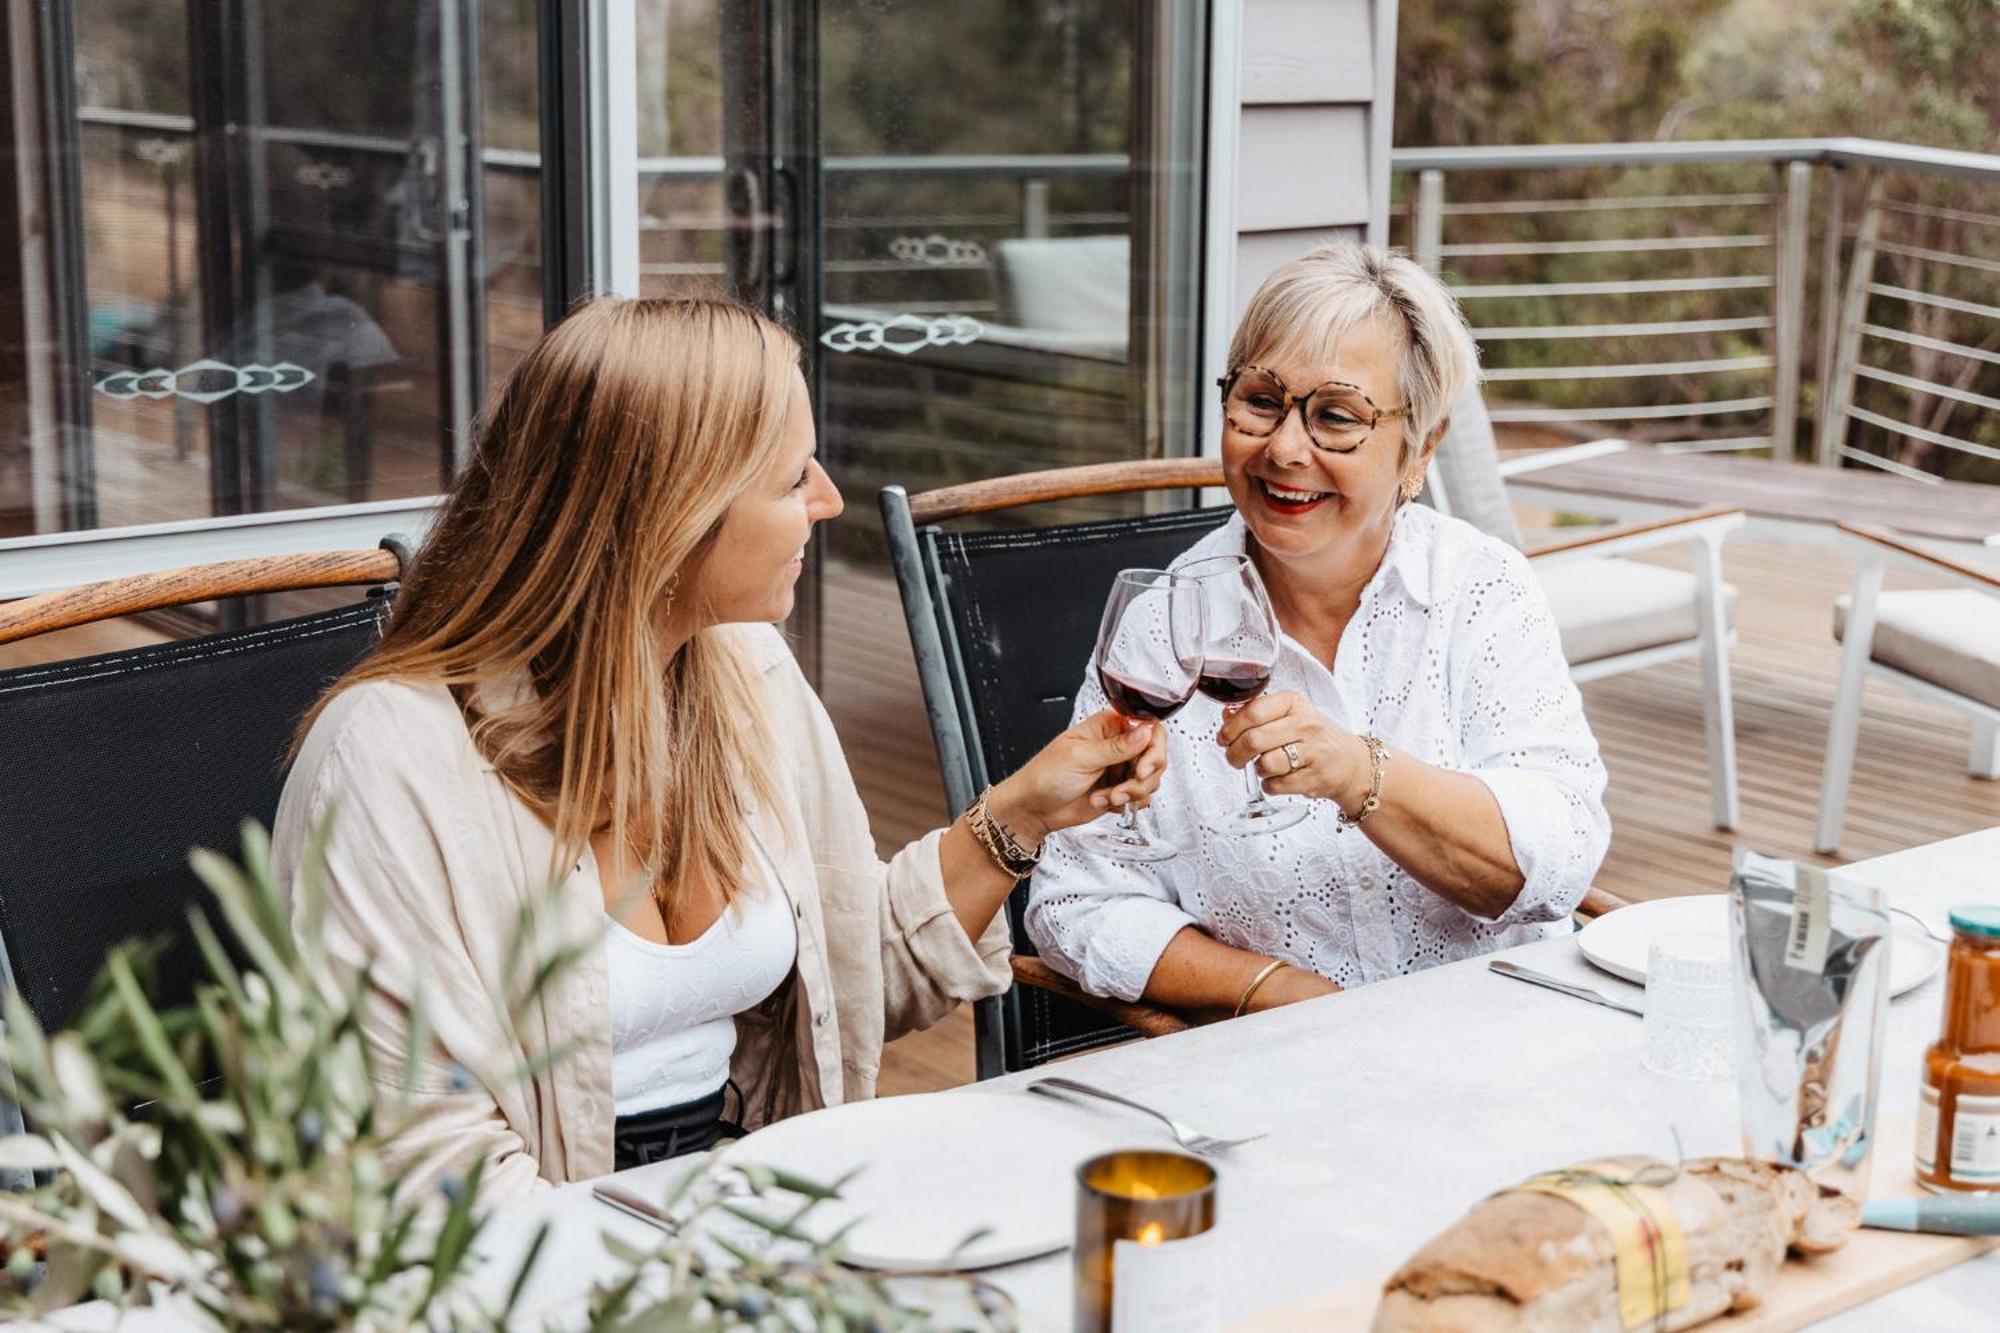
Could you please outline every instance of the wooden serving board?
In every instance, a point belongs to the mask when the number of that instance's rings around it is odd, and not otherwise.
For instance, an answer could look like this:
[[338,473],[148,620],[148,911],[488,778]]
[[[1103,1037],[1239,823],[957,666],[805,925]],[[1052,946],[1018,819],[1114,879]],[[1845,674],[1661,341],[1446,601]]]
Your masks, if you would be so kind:
[[[1811,1259],[1792,1258],[1783,1265],[1764,1304],[1756,1310],[1720,1317],[1698,1326],[1705,1333],[1784,1333],[1804,1327],[1980,1255],[2000,1243],[2000,1238],[1971,1238],[1861,1229],[1839,1250]],[[1353,1280],[1302,1301],[1259,1313],[1232,1325],[1232,1333],[1363,1333],[1370,1327],[1384,1278]],[[1883,1122],[1873,1157],[1871,1198],[1921,1196],[1912,1171],[1912,1121],[1906,1116]]]

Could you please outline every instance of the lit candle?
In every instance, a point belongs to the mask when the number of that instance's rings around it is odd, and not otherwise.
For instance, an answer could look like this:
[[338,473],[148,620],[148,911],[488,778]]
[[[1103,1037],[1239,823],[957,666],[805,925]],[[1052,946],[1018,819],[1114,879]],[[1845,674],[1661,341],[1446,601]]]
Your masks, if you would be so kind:
[[1121,1151],[1094,1158],[1080,1165],[1075,1248],[1075,1329],[1083,1333],[1206,1333],[1218,1325],[1217,1266],[1214,1235],[1216,1175],[1212,1166],[1198,1158],[1167,1151]]

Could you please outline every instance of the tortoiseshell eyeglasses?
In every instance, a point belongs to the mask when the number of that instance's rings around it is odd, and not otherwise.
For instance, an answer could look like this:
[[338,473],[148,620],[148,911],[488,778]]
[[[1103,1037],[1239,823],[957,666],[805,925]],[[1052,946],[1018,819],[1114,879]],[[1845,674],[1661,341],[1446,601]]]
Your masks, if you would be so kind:
[[1358,386],[1333,380],[1302,394],[1293,395],[1277,374],[1259,366],[1245,365],[1220,378],[1225,419],[1232,428],[1259,439],[1276,433],[1296,404],[1309,439],[1318,449],[1345,454],[1359,447],[1381,422],[1408,415],[1408,406],[1381,410]]

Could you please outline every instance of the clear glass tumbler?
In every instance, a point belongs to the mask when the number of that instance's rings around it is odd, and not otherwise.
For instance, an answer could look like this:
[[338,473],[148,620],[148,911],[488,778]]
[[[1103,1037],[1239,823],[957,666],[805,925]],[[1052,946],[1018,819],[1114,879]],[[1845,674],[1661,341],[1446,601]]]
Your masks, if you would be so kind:
[[1727,1080],[1734,1072],[1733,971],[1729,940],[1722,935],[1686,934],[1666,936],[1653,942],[1649,952],[1644,1008],[1645,1051],[1644,1068],[1669,1077],[1706,1081]]

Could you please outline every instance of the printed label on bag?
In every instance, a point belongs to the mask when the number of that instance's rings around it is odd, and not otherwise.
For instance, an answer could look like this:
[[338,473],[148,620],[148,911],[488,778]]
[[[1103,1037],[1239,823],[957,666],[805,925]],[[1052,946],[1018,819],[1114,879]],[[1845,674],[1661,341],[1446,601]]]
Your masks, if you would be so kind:
[[1793,919],[1784,957],[1786,967],[1818,974],[1823,972],[1828,952],[1830,931],[1830,904],[1829,881],[1824,871],[1808,866],[1795,866]]
[[1112,1333],[1210,1333],[1219,1326],[1218,1257],[1214,1230],[1196,1236],[1152,1243],[1120,1239],[1113,1244],[1113,1290]]

